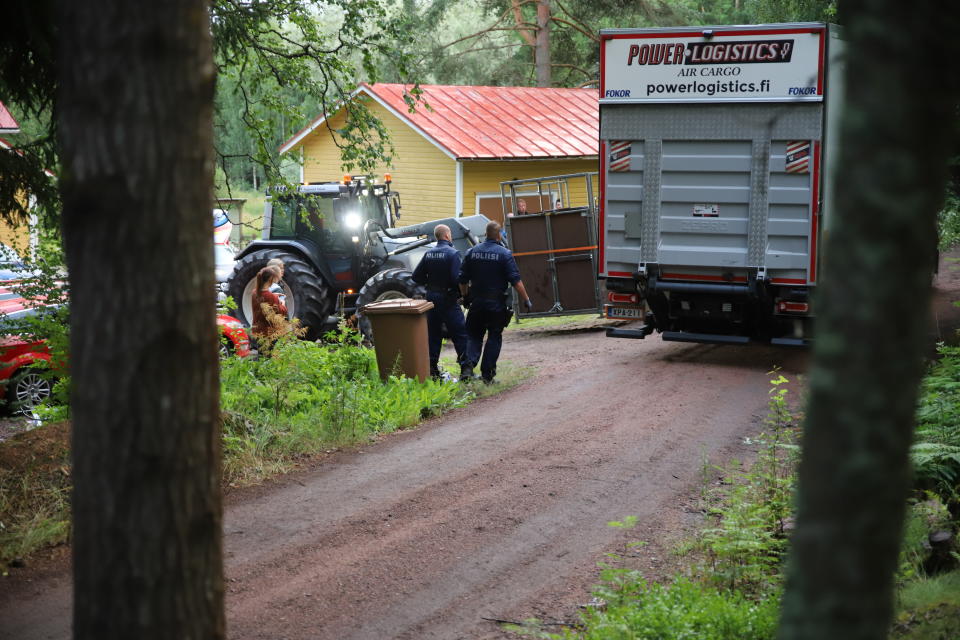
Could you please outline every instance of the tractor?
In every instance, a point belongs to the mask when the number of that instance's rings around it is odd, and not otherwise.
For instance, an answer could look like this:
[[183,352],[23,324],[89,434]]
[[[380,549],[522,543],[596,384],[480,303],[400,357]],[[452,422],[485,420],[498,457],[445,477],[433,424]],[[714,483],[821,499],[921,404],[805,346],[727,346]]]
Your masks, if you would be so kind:
[[[400,216],[400,194],[391,190],[389,178],[381,185],[363,177],[345,177],[343,182],[312,183],[298,186],[295,193],[268,193],[264,214],[262,239],[254,241],[237,254],[233,272],[226,285],[226,292],[236,303],[236,317],[249,326],[252,316],[252,295],[257,274],[273,257],[284,261],[284,278],[280,283],[290,318],[298,318],[305,329],[307,339],[316,339],[335,326],[338,315],[349,317],[364,305],[386,299],[423,297],[425,291],[412,280],[412,272],[434,239],[433,230],[440,223],[451,228],[454,245],[462,252],[482,240],[488,219],[482,215],[442,219],[399,228],[390,228]],[[358,327],[367,338],[372,338],[368,320],[360,312]]]

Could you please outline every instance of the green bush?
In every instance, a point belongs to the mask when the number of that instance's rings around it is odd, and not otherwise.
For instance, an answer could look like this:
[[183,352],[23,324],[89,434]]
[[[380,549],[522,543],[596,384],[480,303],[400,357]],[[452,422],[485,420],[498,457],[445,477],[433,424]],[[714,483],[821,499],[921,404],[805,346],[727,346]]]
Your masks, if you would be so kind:
[[960,243],[960,197],[952,193],[948,193],[943,207],[938,216],[939,246],[942,251]]
[[770,384],[766,431],[747,442],[759,445],[756,461],[746,470],[741,470],[734,465],[724,471],[727,480],[709,493],[707,497],[714,504],[708,509],[716,524],[703,528],[694,547],[703,554],[705,566],[701,572],[712,584],[724,588],[758,594],[777,588],[782,581],[781,566],[787,550],[786,528],[792,514],[796,464],[800,450],[796,443],[796,424],[788,402],[787,379],[775,371]]
[[946,504],[957,503],[960,498],[957,487],[960,482],[960,418],[960,348],[941,345],[939,351],[941,358],[934,364],[922,383],[917,418],[917,425],[911,455],[919,488],[931,490],[937,493]]
[[456,383],[429,379],[425,381],[393,376],[382,382],[378,374],[374,352],[360,345],[358,335],[345,329],[330,335],[331,342],[320,344],[291,338],[278,341],[268,358],[252,359],[228,358],[223,364],[221,372],[221,404],[224,416],[225,472],[229,479],[257,479],[281,469],[284,463],[299,455],[316,453],[331,446],[362,441],[375,435],[414,425],[423,419],[467,402],[471,394]]
[[635,572],[627,572],[607,587],[596,592],[607,604],[601,608],[589,608],[583,615],[583,628],[565,630],[560,634],[540,634],[547,638],[575,638],[585,640],[765,640],[775,637],[778,619],[779,598],[772,595],[758,601],[752,600],[735,591],[722,592],[680,577],[669,585],[649,584]]

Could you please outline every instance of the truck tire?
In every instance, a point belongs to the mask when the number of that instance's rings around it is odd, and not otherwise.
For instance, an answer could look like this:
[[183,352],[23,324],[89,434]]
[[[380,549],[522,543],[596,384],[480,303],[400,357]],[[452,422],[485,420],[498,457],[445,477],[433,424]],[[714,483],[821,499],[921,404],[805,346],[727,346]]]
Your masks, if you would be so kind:
[[[391,299],[424,298],[426,291],[424,287],[416,283],[413,279],[411,271],[404,269],[389,269],[378,273],[368,279],[359,292],[357,300],[358,310],[364,305]],[[373,336],[370,321],[362,312],[358,312],[358,328],[366,339],[372,342]]]
[[333,308],[334,302],[329,292],[329,288],[320,274],[316,273],[312,266],[298,255],[274,249],[264,249],[252,253],[238,260],[228,283],[228,293],[237,305],[234,315],[242,322],[248,326],[252,323],[252,296],[257,275],[270,259],[279,258],[284,262],[284,276],[280,283],[286,297],[286,305],[289,318],[298,318],[307,331],[304,337],[311,340],[319,338],[322,334],[324,325]]

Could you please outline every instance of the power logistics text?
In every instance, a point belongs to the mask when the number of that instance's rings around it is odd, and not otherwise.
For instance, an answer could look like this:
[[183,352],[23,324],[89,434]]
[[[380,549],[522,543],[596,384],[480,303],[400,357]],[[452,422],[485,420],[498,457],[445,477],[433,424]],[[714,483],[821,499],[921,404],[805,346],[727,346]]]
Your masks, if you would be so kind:
[[627,66],[640,65],[691,65],[773,63],[790,63],[793,51],[793,40],[771,40],[767,41],[756,41],[704,42],[688,43],[680,42],[652,44],[630,44],[627,55]]

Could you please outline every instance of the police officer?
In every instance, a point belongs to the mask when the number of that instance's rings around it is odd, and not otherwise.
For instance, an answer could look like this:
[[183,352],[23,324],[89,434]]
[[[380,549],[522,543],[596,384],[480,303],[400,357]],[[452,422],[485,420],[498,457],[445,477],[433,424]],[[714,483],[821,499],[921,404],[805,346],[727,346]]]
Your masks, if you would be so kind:
[[459,278],[461,292],[470,303],[466,324],[468,339],[467,351],[462,367],[462,378],[472,374],[474,368],[479,362],[482,379],[488,383],[492,382],[496,374],[496,365],[502,345],[502,332],[509,320],[508,309],[508,285],[513,285],[527,308],[532,308],[532,303],[521,280],[516,263],[511,252],[500,244],[501,224],[492,220],[486,227],[486,240],[470,249],[464,259]]
[[454,344],[458,359],[461,363],[467,348],[467,337],[463,313],[460,307],[457,285],[461,264],[460,253],[453,247],[451,231],[447,225],[439,224],[434,229],[436,246],[427,251],[413,273],[413,279],[427,288],[426,298],[435,305],[427,314],[430,369],[432,376],[439,377],[440,373],[438,364],[442,341],[443,324],[446,325],[448,333]]

